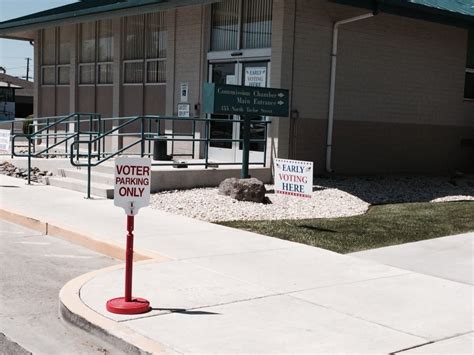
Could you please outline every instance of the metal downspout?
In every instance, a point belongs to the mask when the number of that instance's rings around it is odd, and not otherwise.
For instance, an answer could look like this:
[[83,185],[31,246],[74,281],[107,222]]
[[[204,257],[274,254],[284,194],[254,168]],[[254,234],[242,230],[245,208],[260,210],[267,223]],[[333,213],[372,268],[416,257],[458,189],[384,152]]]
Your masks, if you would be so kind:
[[354,22],[372,17],[376,15],[376,12],[373,12],[358,16],[335,22],[333,28],[333,36],[331,58],[330,88],[329,107],[328,122],[327,133],[326,156],[326,172],[333,173],[331,160],[332,156],[332,143],[333,135],[334,113],[335,94],[336,74],[337,63],[338,43],[339,26],[349,23]]

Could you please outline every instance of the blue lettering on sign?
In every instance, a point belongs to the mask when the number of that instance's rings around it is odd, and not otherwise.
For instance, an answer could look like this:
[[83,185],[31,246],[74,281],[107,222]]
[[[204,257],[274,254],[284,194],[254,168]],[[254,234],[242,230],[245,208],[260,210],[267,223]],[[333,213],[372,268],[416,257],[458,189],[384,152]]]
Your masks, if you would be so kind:
[[304,185],[293,184],[289,183],[282,183],[282,189],[286,191],[295,192],[304,193]]
[[302,166],[292,165],[282,164],[282,170],[288,172],[299,173],[303,173],[304,171],[304,167]]

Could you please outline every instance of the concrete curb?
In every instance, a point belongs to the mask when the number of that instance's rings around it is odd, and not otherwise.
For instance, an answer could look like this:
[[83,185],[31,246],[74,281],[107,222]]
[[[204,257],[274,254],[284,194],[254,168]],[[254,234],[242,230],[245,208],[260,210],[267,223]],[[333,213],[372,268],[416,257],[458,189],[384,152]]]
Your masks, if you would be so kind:
[[[125,245],[120,245],[114,242],[101,239],[86,235],[73,231],[66,227],[51,223],[42,221],[35,218],[23,215],[19,213],[6,210],[0,208],[0,218],[10,222],[15,223],[44,234],[60,238],[75,244],[80,245],[90,250],[92,250],[119,260],[124,260],[125,256]],[[165,261],[172,260],[172,258],[145,250],[134,249],[134,261],[142,261],[146,260]]]
[[[68,282],[61,290],[59,294],[60,303],[59,308],[62,318],[68,322],[114,345],[114,346],[128,354],[173,354],[176,353],[162,344],[152,340],[135,332],[123,324],[110,319],[97,313],[85,305],[80,298],[80,291],[83,285],[100,274],[123,268],[123,264],[114,266],[91,272],[78,277]],[[155,262],[157,260],[149,260],[141,263]]]
[[[85,305],[80,298],[80,291],[83,285],[96,276],[124,267],[123,264],[110,267],[85,274],[70,281],[61,289],[59,296],[59,311],[62,318],[66,321],[112,344],[128,354],[152,354],[165,353],[169,354],[176,353],[159,343],[136,333],[126,326],[97,313]],[[125,248],[111,241],[105,241],[76,232],[64,227],[0,208],[0,218],[10,222],[18,224],[46,235],[57,237],[119,260],[124,260],[125,254]],[[169,257],[143,250],[134,250],[134,262],[144,263],[169,261],[174,259]]]

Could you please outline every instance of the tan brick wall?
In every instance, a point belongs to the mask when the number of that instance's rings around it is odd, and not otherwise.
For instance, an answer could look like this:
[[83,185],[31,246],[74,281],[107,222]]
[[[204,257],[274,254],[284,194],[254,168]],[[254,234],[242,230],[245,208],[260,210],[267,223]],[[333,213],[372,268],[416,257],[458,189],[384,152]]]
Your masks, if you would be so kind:
[[177,115],[176,107],[180,100],[180,83],[184,82],[189,84],[189,97],[188,101],[191,106],[191,112],[193,113],[194,105],[198,103],[200,99],[201,85],[201,67],[206,64],[202,62],[202,23],[203,9],[200,5],[190,7],[177,8],[176,25],[176,38],[175,67],[175,79],[174,102],[173,112]]
[[[460,151],[460,139],[473,137],[474,117],[474,102],[463,101],[467,31],[460,28],[380,13],[376,17],[341,26],[340,30],[336,88],[333,159],[336,170],[351,172],[375,172],[398,170],[434,171],[443,168],[466,167],[470,149]],[[316,160],[319,172],[323,172],[329,93],[330,55],[332,39],[332,26],[335,21],[359,15],[368,11],[335,4],[322,0],[297,0],[296,8],[295,57],[295,73],[293,87],[293,108],[299,111],[300,117],[295,126],[295,151],[294,158]],[[393,148],[392,144],[400,142],[406,145],[405,149]],[[368,134],[364,133],[364,128],[370,128]],[[444,151],[437,155],[432,151]],[[417,152],[407,156],[408,151]],[[391,139],[384,140],[388,133]],[[395,127],[393,132],[385,131]]]
[[337,121],[334,128],[338,133],[334,138],[333,161],[333,167],[336,173],[352,174],[369,173],[402,173],[406,172],[427,173],[451,173],[455,171],[471,171],[474,167],[474,152],[472,147],[462,147],[462,139],[474,138],[474,128],[454,126],[427,125],[396,123],[381,123],[350,121]]

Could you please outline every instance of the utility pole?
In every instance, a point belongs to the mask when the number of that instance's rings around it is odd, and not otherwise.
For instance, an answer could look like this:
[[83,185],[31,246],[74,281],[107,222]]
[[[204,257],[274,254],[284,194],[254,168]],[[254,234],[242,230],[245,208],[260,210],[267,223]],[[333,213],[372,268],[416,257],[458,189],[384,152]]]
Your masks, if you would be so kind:
[[24,59],[28,60],[27,61],[26,77],[26,80],[29,81],[29,76],[30,62],[31,58],[28,57]]

